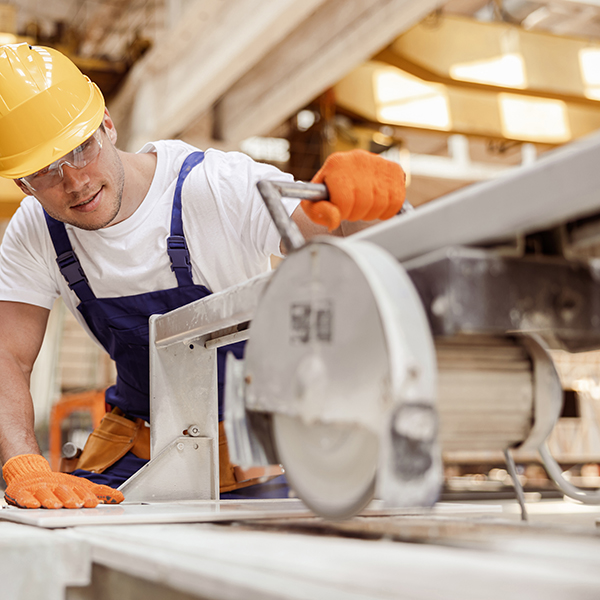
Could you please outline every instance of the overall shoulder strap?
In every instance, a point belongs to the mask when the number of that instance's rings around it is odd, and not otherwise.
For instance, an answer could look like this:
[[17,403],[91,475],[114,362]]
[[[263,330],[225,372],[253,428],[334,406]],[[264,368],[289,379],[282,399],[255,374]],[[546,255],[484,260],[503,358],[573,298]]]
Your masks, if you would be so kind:
[[181,195],[184,181],[194,166],[202,162],[204,158],[204,152],[194,152],[187,156],[183,164],[179,174],[174,195],[172,211],[171,228],[171,234],[167,239],[167,251],[172,263],[171,268],[175,274],[179,286],[188,285],[193,285],[192,270],[189,251],[183,232]]
[[70,242],[64,223],[58,221],[51,217],[44,211],[44,214],[51,239],[57,255],[56,261],[61,272],[69,287],[78,297],[82,301],[90,300],[96,298],[89,285],[88,280]]

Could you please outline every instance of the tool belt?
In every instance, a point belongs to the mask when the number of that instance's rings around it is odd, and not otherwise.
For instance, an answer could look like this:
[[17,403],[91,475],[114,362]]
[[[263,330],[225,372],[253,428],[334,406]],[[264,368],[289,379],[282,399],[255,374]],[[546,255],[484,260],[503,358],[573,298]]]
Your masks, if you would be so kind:
[[111,412],[105,414],[99,426],[90,434],[77,463],[77,468],[96,473],[102,473],[130,451],[136,456],[146,460],[150,460],[150,428],[146,426],[146,422],[142,419],[135,419],[126,417],[121,409],[114,407]]
[[[130,451],[136,456],[146,460],[150,460],[150,429],[144,420],[126,417],[121,409],[116,407],[104,416],[99,426],[90,434],[75,468],[97,473],[102,473]],[[255,467],[244,469],[230,462],[227,441],[223,422],[219,422],[219,463],[220,493],[226,492],[264,482],[284,473],[283,469],[278,465],[270,465],[266,467]]]

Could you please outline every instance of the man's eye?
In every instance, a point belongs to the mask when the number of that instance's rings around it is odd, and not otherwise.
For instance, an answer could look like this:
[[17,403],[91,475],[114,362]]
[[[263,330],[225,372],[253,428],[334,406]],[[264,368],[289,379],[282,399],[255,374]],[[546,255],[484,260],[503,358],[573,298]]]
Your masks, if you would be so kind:
[[47,174],[50,170],[50,166],[48,166],[38,171],[31,176],[34,178],[35,178],[43,176]]
[[90,138],[80,145],[76,150],[78,152],[83,152],[87,150],[92,144],[93,139],[91,138]]

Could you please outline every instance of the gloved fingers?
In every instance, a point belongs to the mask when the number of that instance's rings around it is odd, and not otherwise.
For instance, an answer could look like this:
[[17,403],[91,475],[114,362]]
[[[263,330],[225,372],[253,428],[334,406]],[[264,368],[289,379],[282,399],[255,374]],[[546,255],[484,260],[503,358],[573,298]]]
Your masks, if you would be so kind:
[[[339,220],[334,210],[326,209],[323,203],[315,203],[311,209],[303,202],[303,208],[308,217],[315,222],[327,226],[330,230],[338,227],[341,220],[356,221],[362,220],[371,221],[377,219],[385,220],[397,214],[401,209],[405,195],[405,174],[399,164],[362,150],[354,150],[347,152],[338,152],[329,156],[322,167],[312,180],[313,183],[323,183],[328,187],[330,203],[336,207],[339,213]],[[335,214],[335,221],[331,218]]]
[[402,207],[404,202],[405,196],[405,192],[403,187],[396,189],[390,189],[389,196],[388,205],[379,218],[382,220],[388,219],[398,214]]
[[326,184],[329,190],[330,203],[336,207],[340,214],[340,220],[354,220],[353,216],[356,209],[356,203],[360,196],[355,187],[349,184],[340,177],[326,177]]
[[84,486],[87,492],[93,495],[96,500],[105,504],[116,504],[121,503],[124,499],[123,493],[109,486],[101,484],[97,484],[87,479],[80,479],[79,481],[82,486]]
[[341,221],[340,210],[330,202],[325,201],[313,202],[304,200],[301,204],[304,212],[313,222],[327,227],[331,231],[339,227]]
[[8,504],[21,508],[32,509],[40,508],[41,506],[40,502],[27,490],[21,490],[14,492],[7,488],[5,492],[5,499]]
[[80,496],[77,489],[74,489],[64,484],[59,484],[54,487],[54,495],[61,501],[64,508],[72,509],[75,508],[80,508],[84,506],[84,500]]
[[[338,209],[340,216],[340,220],[348,220],[354,208],[357,197],[356,190],[356,183],[353,179],[351,174],[352,170],[349,166],[348,162],[350,153],[334,153],[328,157],[323,166],[311,180],[312,183],[324,183],[328,189],[329,195],[329,203],[333,205]],[[330,226],[326,222],[321,222],[317,224]],[[339,221],[335,227],[330,227],[331,231],[339,226]],[[313,220],[309,212],[305,213]]]
[[99,502],[95,495],[88,485],[81,485],[91,483],[84,479],[72,477],[76,480],[74,483],[69,482],[68,486],[77,496],[82,508],[95,508]]
[[124,498],[123,493],[117,490],[105,485],[95,485],[94,489],[94,493],[96,497],[101,503],[108,504],[117,504],[123,502]]
[[389,162],[388,172],[385,179],[385,185],[388,191],[387,198],[388,205],[378,218],[382,220],[388,219],[396,215],[401,209],[405,200],[406,192],[405,184],[406,176],[401,167],[396,163]]
[[372,201],[371,205],[365,213],[358,220],[371,221],[380,218],[380,215],[384,213],[388,208],[388,197],[374,189],[371,191]]
[[[348,211],[341,210],[343,220],[354,221],[364,220],[372,209],[376,199],[377,195],[375,188],[372,181],[367,179],[358,179],[355,183],[354,190],[345,192],[348,196],[353,193],[353,201],[351,207]],[[344,217],[344,212],[346,213]]]
[[51,509],[55,509],[62,508],[63,504],[61,500],[55,495],[52,488],[47,485],[43,484],[35,487],[32,492],[35,497],[39,502],[43,508]]

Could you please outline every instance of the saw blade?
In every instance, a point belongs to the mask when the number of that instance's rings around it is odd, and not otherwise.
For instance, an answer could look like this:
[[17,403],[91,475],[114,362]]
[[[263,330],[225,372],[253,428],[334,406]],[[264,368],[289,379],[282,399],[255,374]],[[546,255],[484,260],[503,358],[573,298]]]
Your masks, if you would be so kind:
[[374,495],[378,457],[378,439],[374,433],[357,424],[312,422],[307,424],[299,418],[280,414],[273,414],[273,426],[275,441],[280,458],[285,467],[288,480],[292,488],[309,508],[321,516],[332,519],[343,519],[355,514],[367,505]]

